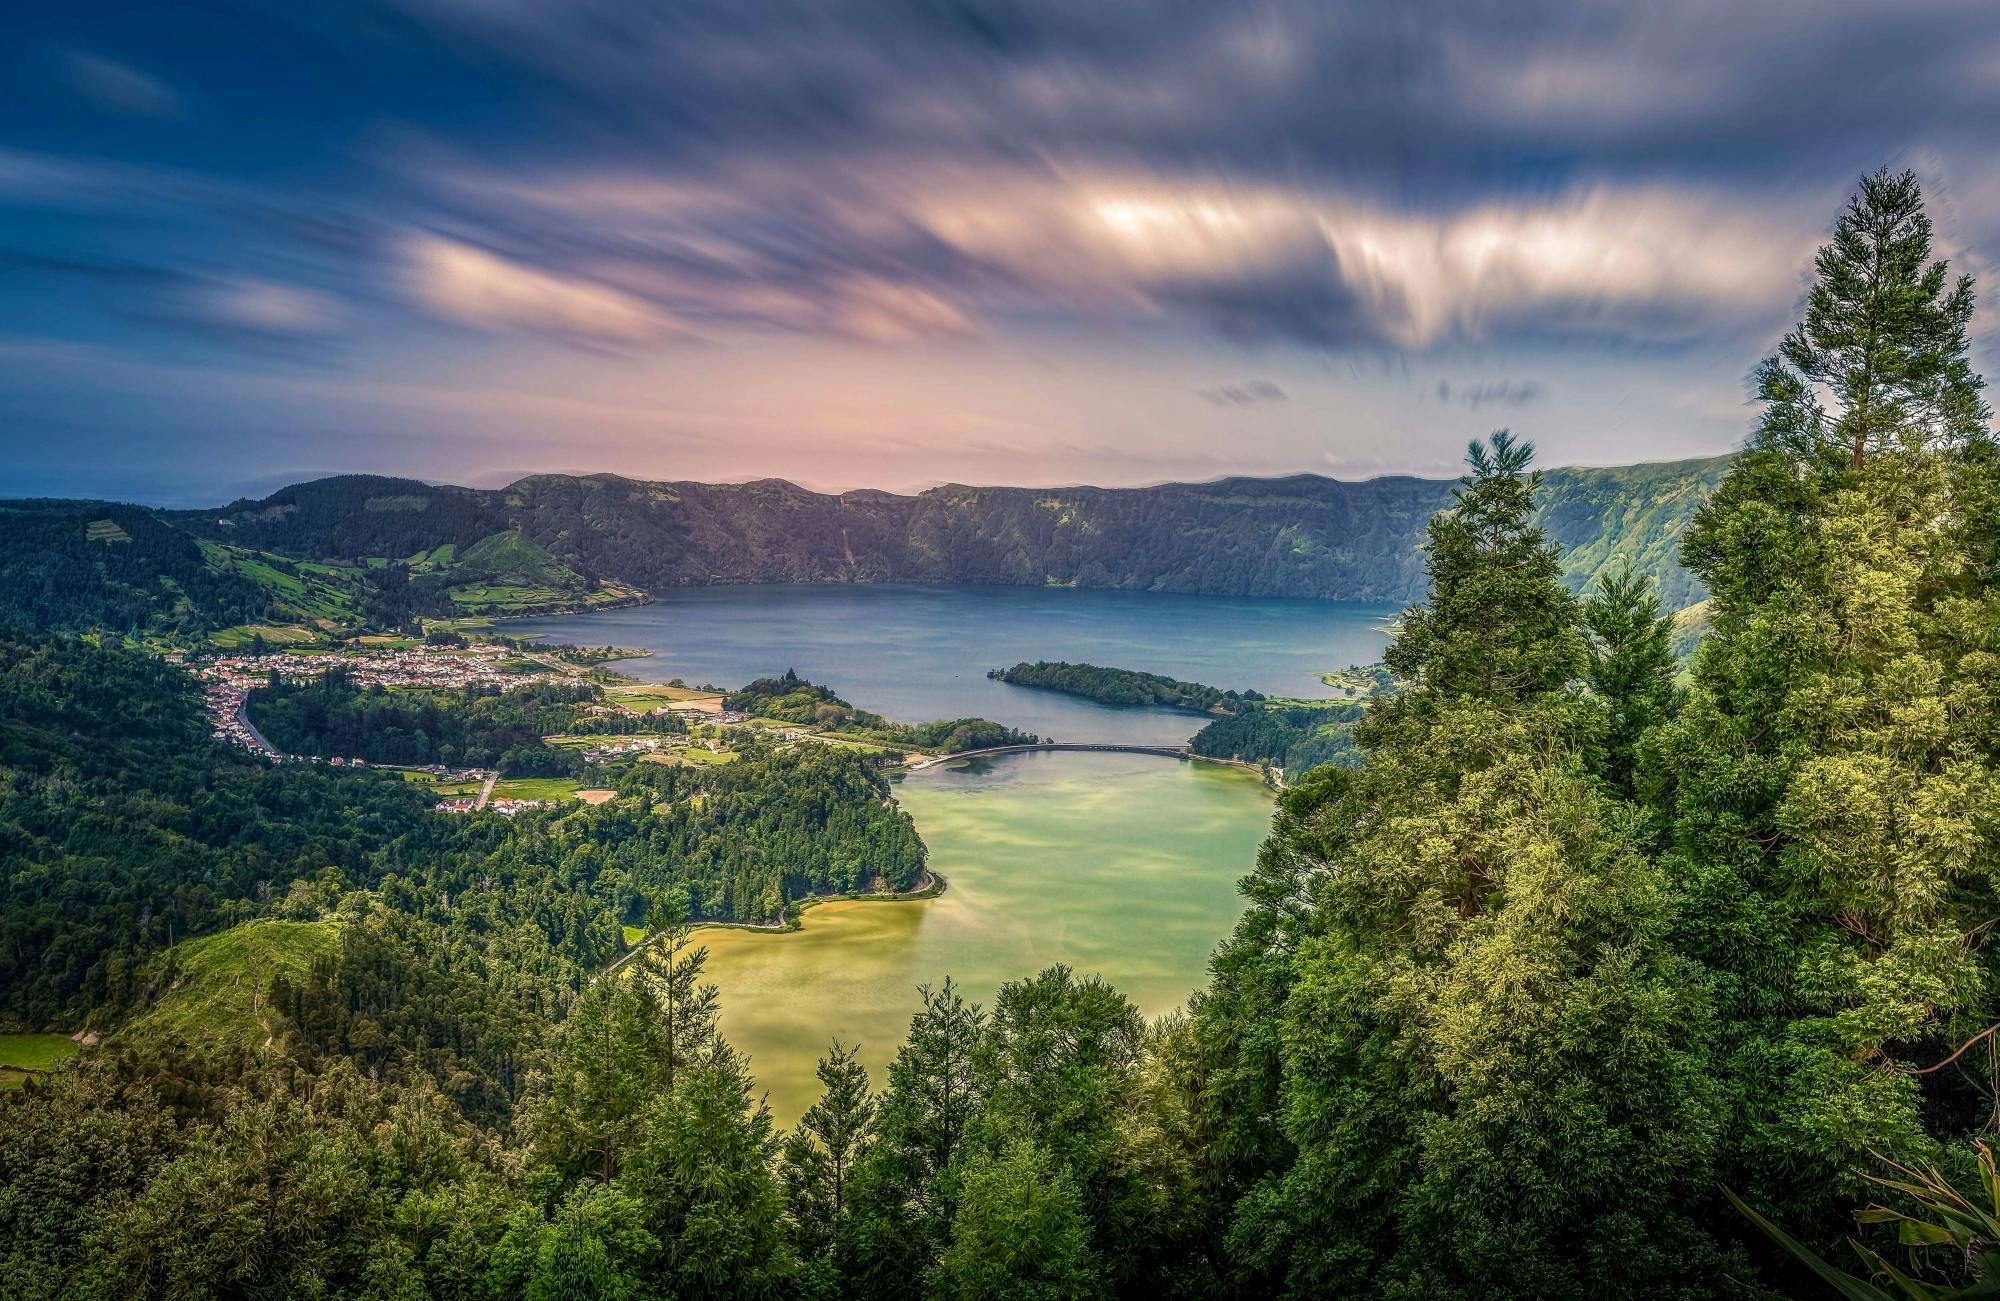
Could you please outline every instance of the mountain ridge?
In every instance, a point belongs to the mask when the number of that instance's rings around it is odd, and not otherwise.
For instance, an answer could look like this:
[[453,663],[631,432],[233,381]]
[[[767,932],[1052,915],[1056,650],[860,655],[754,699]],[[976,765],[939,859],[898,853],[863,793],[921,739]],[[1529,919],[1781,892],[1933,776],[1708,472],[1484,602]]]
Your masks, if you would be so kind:
[[[1451,500],[1456,481],[1400,475],[1353,481],[1306,473],[1268,477],[1238,475],[1136,488],[941,485],[909,495],[868,488],[828,494],[774,477],[730,485],[601,475],[536,474],[492,490],[365,473],[321,477],[206,509],[165,510],[84,500],[0,502],[0,573],[37,601],[10,616],[27,627],[188,634],[294,624],[307,636],[360,626],[407,626],[411,618],[603,608],[679,586],[838,582],[1057,586],[1235,596],[1410,602],[1424,593],[1423,529]],[[1544,472],[1536,520],[1563,549],[1567,581],[1579,588],[1625,556],[1655,579],[1669,608],[1692,605],[1706,594],[1677,561],[1681,535],[1732,459],[1726,456],[1618,467],[1559,467]]]
[[[730,485],[604,473],[530,475],[500,489],[476,489],[383,476],[348,475],[313,480],[209,510],[168,513],[190,531],[300,558],[341,559],[407,554],[516,529],[581,574],[643,587],[831,581],[982,583],[1140,589],[1209,594],[1401,601],[1422,591],[1421,532],[1431,515],[1448,504],[1456,480],[1397,475],[1350,481],[1309,473],[1267,477],[1238,475],[1136,488],[946,484],[907,494],[867,488],[827,494],[774,476]],[[1613,467],[1558,467],[1545,472],[1541,519],[1571,558],[1571,579],[1581,585],[1617,555],[1629,555],[1657,580],[1669,605],[1689,605],[1703,594],[1674,558],[1680,533],[1731,458],[1724,456]]]

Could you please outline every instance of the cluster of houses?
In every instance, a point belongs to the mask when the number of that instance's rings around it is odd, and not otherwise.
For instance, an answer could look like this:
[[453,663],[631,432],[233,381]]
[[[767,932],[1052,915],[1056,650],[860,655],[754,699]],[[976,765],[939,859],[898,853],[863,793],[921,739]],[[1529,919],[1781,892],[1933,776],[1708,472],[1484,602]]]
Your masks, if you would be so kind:
[[263,683],[274,673],[286,680],[309,680],[336,668],[344,669],[357,685],[450,688],[486,686],[507,690],[539,682],[562,680],[557,672],[516,673],[503,667],[516,653],[498,644],[480,644],[461,650],[428,647],[330,652],[284,652],[260,655],[227,655],[204,659],[192,668],[205,681],[230,683],[246,689]]
[[656,752],[664,745],[684,743],[682,738],[676,737],[670,742],[667,738],[649,736],[623,738],[601,742],[582,751],[582,758],[588,763],[599,764],[614,758]]
[[216,736],[228,742],[273,758],[283,758],[249,725],[242,712],[246,689],[232,683],[211,681],[204,685],[204,704]]
[[[554,672],[520,673],[507,671],[501,665],[514,653],[499,644],[480,644],[461,651],[429,647],[396,650],[215,656],[187,665],[204,686],[206,708],[219,738],[274,758],[284,758],[243,718],[243,702],[249,690],[265,684],[273,673],[285,680],[306,681],[338,668],[347,671],[354,682],[363,686],[451,688],[486,685],[504,691],[540,682],[563,680]],[[360,766],[357,758],[346,763]]]
[[555,806],[556,800],[501,798],[490,801],[488,805],[489,809],[510,817],[524,810],[537,809]]

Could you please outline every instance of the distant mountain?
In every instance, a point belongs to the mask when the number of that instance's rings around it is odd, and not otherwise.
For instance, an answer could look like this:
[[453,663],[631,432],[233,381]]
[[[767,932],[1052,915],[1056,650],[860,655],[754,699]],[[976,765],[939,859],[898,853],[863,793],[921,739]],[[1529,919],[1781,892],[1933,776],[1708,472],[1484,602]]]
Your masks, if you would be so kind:
[[[650,591],[685,585],[891,581],[1117,588],[1188,593],[1408,602],[1422,594],[1424,524],[1451,501],[1453,481],[1398,477],[1350,483],[1312,475],[1133,488],[988,488],[949,485],[911,496],[864,490],[830,496],[775,479],[731,485],[633,480],[613,475],[536,475],[491,491],[349,474],[314,480],[214,509],[165,511],[93,501],[0,501],[0,628],[105,631],[182,643],[288,642],[426,617],[584,610],[634,602]],[[1615,558],[1628,555],[1658,582],[1669,609],[1694,604],[1706,594],[1676,560],[1683,530],[1729,464],[1724,457],[1606,469],[1555,468],[1545,474],[1539,520],[1564,548],[1571,580],[1580,587]]]
[[[730,485],[635,480],[613,475],[535,475],[494,491],[367,476],[324,478],[214,510],[169,513],[167,518],[202,537],[303,560],[359,565],[486,546],[514,554],[537,547],[555,569],[589,588],[613,582],[651,589],[690,585],[821,581],[991,583],[1404,602],[1421,594],[1423,526],[1451,497],[1453,481],[1392,477],[1352,483],[1311,475],[1136,488],[985,488],[949,485],[911,496],[872,491],[823,495],[777,479]],[[1604,469],[1560,468],[1546,472],[1539,520],[1565,549],[1572,580],[1582,585],[1616,556],[1629,555],[1658,581],[1668,607],[1691,604],[1704,594],[1675,559],[1685,525],[1728,467],[1727,457]],[[505,548],[491,545],[499,534],[515,535]]]

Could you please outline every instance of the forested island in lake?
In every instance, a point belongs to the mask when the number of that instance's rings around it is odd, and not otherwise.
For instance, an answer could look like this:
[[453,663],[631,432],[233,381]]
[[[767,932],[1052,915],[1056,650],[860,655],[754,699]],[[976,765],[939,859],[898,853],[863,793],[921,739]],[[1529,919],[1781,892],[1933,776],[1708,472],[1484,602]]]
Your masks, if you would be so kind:
[[1366,711],[1355,695],[1378,680],[1372,669],[1348,669],[1339,674],[1350,697],[1337,700],[1271,699],[1255,691],[1224,690],[1148,672],[1086,664],[1040,661],[990,671],[989,676],[1010,684],[1062,692],[1108,705],[1170,707],[1216,716],[1190,739],[1190,753],[1209,758],[1228,759],[1280,769],[1294,780],[1318,764],[1357,762],[1361,753],[1352,740],[1352,727]]
[[1148,672],[1086,664],[1042,661],[1018,663],[1010,668],[989,670],[989,677],[1009,684],[1058,691],[1107,705],[1124,706],[1148,705],[1191,710],[1202,713],[1233,713],[1265,698],[1256,691],[1223,690]]

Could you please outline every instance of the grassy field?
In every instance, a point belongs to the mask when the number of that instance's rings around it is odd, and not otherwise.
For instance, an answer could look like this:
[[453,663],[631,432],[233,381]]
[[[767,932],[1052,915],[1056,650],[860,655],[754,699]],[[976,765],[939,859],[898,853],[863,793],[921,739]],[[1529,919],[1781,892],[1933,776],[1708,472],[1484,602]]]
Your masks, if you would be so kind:
[[67,1036],[60,1034],[0,1034],[0,1090],[16,1088],[31,1074],[50,1070],[60,1061],[78,1051],[78,1045]]
[[737,761],[740,757],[734,750],[715,754],[704,748],[691,746],[684,749],[677,749],[669,753],[658,753],[641,756],[641,761],[671,765],[680,764],[692,766],[725,764]]
[[249,647],[259,635],[268,646],[290,646],[314,644],[323,640],[323,634],[315,629],[302,625],[255,624],[241,625],[212,632],[208,639],[211,645],[221,649],[235,649]]
[[457,781],[421,772],[402,770],[401,774],[406,782],[423,787],[432,793],[441,797],[448,797],[476,795],[483,783],[479,780]]
[[630,925],[623,925],[622,930],[625,943],[629,946],[636,945],[645,935],[643,928]]
[[135,1042],[173,1043],[226,1042],[261,1044],[270,1033],[261,1009],[272,979],[281,973],[299,979],[309,972],[315,958],[339,952],[341,932],[337,923],[265,920],[242,923],[223,932],[182,942],[149,964],[148,975],[157,977],[172,969],[178,978],[151,1007],[116,1033]]
[[86,538],[91,541],[108,542],[130,542],[132,537],[114,521],[107,518],[87,522],[86,529]]
[[[456,548],[455,544],[447,543],[436,548],[418,552],[404,559],[404,563],[415,572],[426,572],[447,567],[453,563]],[[380,558],[379,563],[386,565],[389,561]],[[378,558],[371,558],[371,563],[376,563]]]
[[669,704],[677,704],[701,709],[705,712],[721,712],[723,695],[719,693],[665,685],[633,685],[606,687],[605,698],[609,702],[637,712],[648,712]]
[[665,744],[686,739],[683,734],[642,732],[626,734],[604,734],[556,735],[543,738],[545,743],[553,747],[569,749],[582,749],[604,744],[614,744],[634,741],[657,740]]
[[501,780],[496,783],[493,793],[493,799],[560,800],[572,798],[580,788],[580,782],[565,778],[515,778]]
[[253,582],[303,622],[342,625],[358,622],[361,617],[359,595],[353,581],[341,570],[330,565],[298,564],[282,568],[262,552],[205,541],[201,545],[210,566],[218,570],[231,570]]

